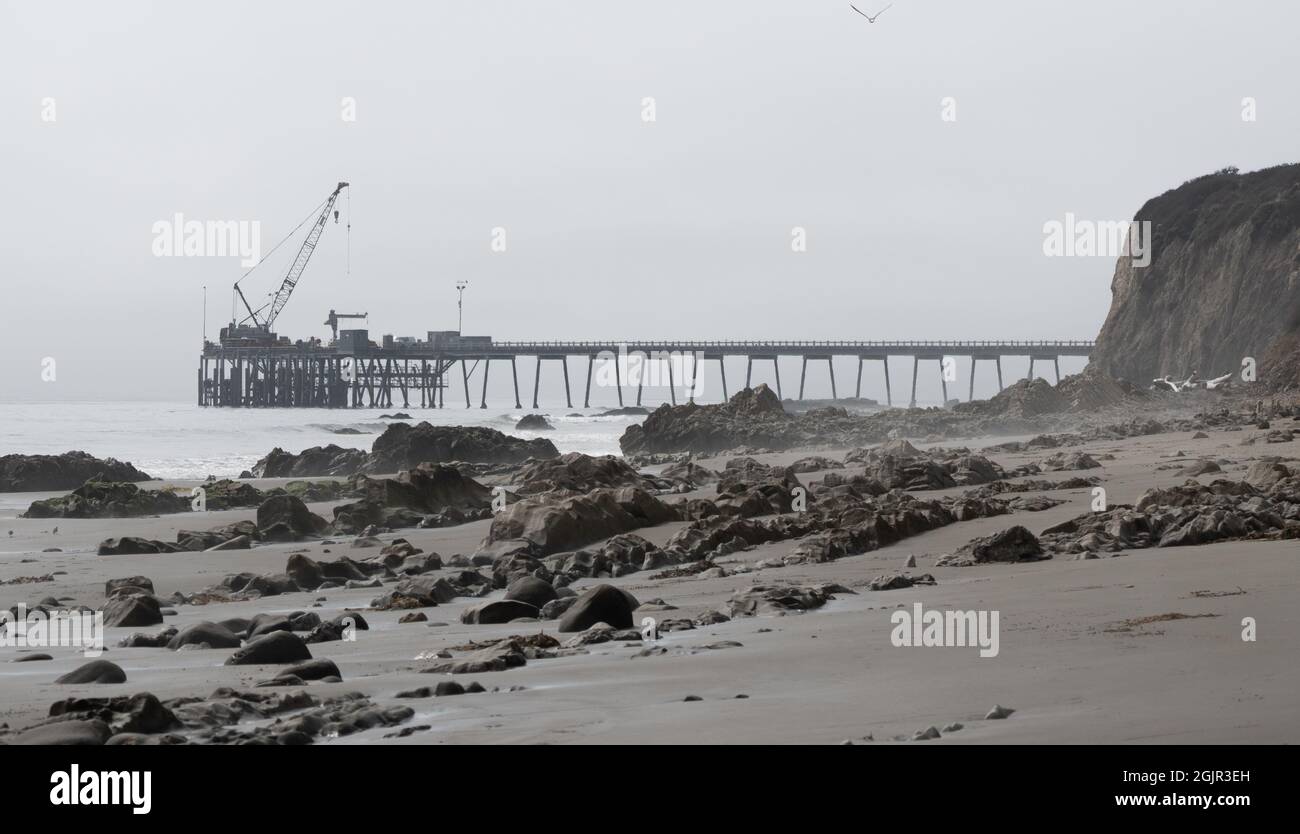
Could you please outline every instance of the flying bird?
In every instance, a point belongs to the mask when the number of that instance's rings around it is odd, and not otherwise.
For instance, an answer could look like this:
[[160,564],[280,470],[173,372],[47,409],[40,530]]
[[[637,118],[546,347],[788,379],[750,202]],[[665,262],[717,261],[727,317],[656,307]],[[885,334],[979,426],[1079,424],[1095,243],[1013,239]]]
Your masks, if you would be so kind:
[[892,3],[882,9],[873,16],[863,12],[850,2],[850,8],[867,19],[869,23],[875,23],[877,18],[885,11],[892,6]]

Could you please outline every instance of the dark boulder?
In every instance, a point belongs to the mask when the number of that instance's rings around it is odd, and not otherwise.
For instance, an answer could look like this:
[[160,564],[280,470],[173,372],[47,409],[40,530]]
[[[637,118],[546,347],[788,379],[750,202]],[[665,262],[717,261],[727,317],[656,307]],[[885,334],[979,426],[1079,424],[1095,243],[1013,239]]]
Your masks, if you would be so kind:
[[125,672],[117,665],[109,661],[100,659],[88,662],[55,680],[55,684],[112,684],[125,683],[127,679]]
[[553,430],[554,428],[546,418],[545,416],[538,414],[527,414],[516,423],[515,430],[522,430],[538,431],[542,430]]
[[601,621],[616,629],[631,628],[633,624],[632,612],[639,606],[639,602],[629,593],[612,585],[602,584],[589,589],[577,597],[560,618],[558,628],[560,632],[577,632],[582,631]]
[[505,600],[522,602],[539,609],[558,597],[558,593],[550,583],[533,576],[522,576],[509,583],[506,590]]
[[318,563],[304,554],[293,554],[289,556],[286,566],[285,572],[295,583],[301,589],[307,591],[316,589],[326,580]]
[[205,621],[190,626],[177,633],[167,644],[167,648],[177,650],[186,645],[200,645],[204,644],[213,649],[240,648],[241,640],[238,635],[224,625]]
[[242,648],[236,651],[226,660],[225,665],[287,664],[312,659],[312,655],[303,640],[294,633],[287,631],[275,631],[251,641]]
[[162,624],[163,618],[158,600],[154,596],[137,595],[135,596],[119,596],[107,601],[103,608],[105,627],[141,627]]
[[149,578],[142,576],[133,576],[108,580],[105,585],[105,595],[110,598],[121,595],[129,595],[133,593],[142,593],[153,594],[155,590],[152,582]]
[[341,673],[334,661],[327,658],[318,658],[290,666],[281,671],[281,676],[294,676],[304,681],[320,680],[326,678],[342,678]]
[[462,612],[461,622],[469,624],[499,624],[506,623],[518,618],[539,618],[539,609],[532,605],[514,600],[498,600],[471,607]]
[[289,495],[279,495],[268,499],[259,506],[257,512],[257,526],[263,532],[263,537],[272,540],[295,540],[302,537],[322,535],[328,526],[326,520],[312,513],[298,497]]
[[111,555],[158,554],[179,552],[184,549],[178,545],[160,541],[127,536],[127,537],[105,539],[99,544],[97,554],[102,556]]

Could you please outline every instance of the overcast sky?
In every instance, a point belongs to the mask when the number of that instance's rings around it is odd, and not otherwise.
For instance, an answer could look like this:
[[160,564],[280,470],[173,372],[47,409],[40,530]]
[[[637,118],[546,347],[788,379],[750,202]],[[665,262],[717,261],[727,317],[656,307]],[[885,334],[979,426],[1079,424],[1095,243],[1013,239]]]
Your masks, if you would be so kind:
[[[344,179],[353,183],[339,205],[353,220],[349,278],[346,226],[331,224],[276,330],[294,338],[327,335],[326,311],[367,311],[372,335],[455,328],[455,281],[466,280],[466,332],[503,338],[969,339],[1093,338],[1107,311],[1113,258],[1046,258],[1042,224],[1070,213],[1097,220],[1129,219],[1146,199],[1227,164],[1250,170],[1299,158],[1300,4],[1249,0],[1085,3],[899,0],[872,25],[839,0],[600,2],[17,2],[0,6],[0,123],[6,176],[0,201],[0,400],[135,398],[192,399],[207,285],[209,336],[230,317],[230,285],[243,272],[236,257],[156,258],[152,224],[171,218],[260,221],[264,253]],[[289,261],[275,258],[247,280],[250,298],[275,289]],[[807,252],[791,251],[791,228],[806,229]],[[57,360],[57,383],[41,382],[43,358]],[[492,228],[506,228],[506,252],[491,251]],[[356,99],[356,121],[341,119],[342,98]],[[1242,100],[1256,99],[1257,121],[1242,121]],[[943,98],[955,98],[957,121],[941,119]],[[644,98],[654,98],[655,122],[642,120]],[[886,0],[863,0],[858,6],[874,13]]]

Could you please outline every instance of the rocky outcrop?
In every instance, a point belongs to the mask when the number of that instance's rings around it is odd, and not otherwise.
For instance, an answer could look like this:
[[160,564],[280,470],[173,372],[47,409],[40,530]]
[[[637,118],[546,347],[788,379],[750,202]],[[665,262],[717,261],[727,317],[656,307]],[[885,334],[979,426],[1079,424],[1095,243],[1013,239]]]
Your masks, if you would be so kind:
[[1073,413],[1096,411],[1105,408],[1126,405],[1140,405],[1151,397],[1147,389],[1122,379],[1116,379],[1107,375],[1097,365],[1089,365],[1081,373],[1064,377],[1056,387],[1056,393],[1065,411]]
[[278,447],[256,463],[251,472],[254,477],[290,477],[349,476],[359,473],[388,473],[406,471],[427,463],[461,462],[465,463],[516,464],[531,458],[548,458],[557,456],[559,452],[550,440],[539,438],[528,440],[507,435],[487,427],[437,426],[422,422],[413,426],[407,423],[393,423],[375,440],[370,454],[358,449],[347,449],[334,445],[309,448],[298,454],[289,453]]
[[1179,486],[1150,489],[1133,506],[1117,505],[1103,512],[1084,514],[1043,531],[1041,539],[1048,549],[1061,553],[1088,556],[1101,552],[1114,553],[1129,549],[1196,545],[1231,539],[1300,539],[1300,477],[1281,464],[1255,464],[1244,481],[1217,480],[1206,486],[1192,479]]
[[363,500],[377,500],[387,507],[402,507],[429,513],[442,512],[449,508],[464,510],[486,509],[491,505],[492,491],[487,487],[465,476],[455,468],[436,464],[422,465],[400,473],[395,478],[375,480],[364,476],[354,483]]
[[1296,254],[1300,241],[1300,163],[1240,174],[1233,168],[1198,178],[1145,203],[1134,219],[1152,222],[1151,263],[1140,267],[1128,256],[1119,257],[1112,282],[1112,304],[1091,359],[1103,372],[1144,384],[1166,373],[1180,379],[1197,370],[1202,379],[1240,371],[1244,356],[1260,360],[1259,381],[1274,388],[1300,385],[1300,364],[1293,361],[1300,338],[1300,278]]
[[413,426],[405,423],[392,424],[374,442],[371,454],[364,467],[364,471],[372,473],[396,472],[412,469],[423,463],[443,463],[457,461],[476,463],[520,463],[530,458],[548,458],[557,456],[559,452],[550,440],[541,438],[527,440],[507,435],[488,427],[437,426],[422,422]]
[[257,526],[263,538],[272,541],[292,541],[305,537],[321,535],[328,526],[328,522],[311,512],[298,497],[287,495],[280,495],[268,499],[259,506],[257,512]]
[[959,404],[956,410],[963,413],[994,414],[1000,416],[1022,419],[1060,413],[1064,408],[1062,401],[1053,385],[1041,378],[1019,380],[988,400]]
[[1009,562],[1032,561],[1051,557],[1045,553],[1037,537],[1023,526],[1017,525],[989,536],[974,539],[961,547],[954,554],[941,557],[936,562],[936,566],[965,566],[993,562]]
[[[65,496],[33,502],[23,517],[32,518],[118,518],[179,513],[189,511],[193,500],[189,491],[147,490],[127,482],[88,481]],[[258,506],[267,495],[251,485],[226,479],[203,484],[205,510],[218,510]]]
[[836,486],[842,483],[850,483],[877,494],[892,489],[919,490],[948,488],[960,485],[966,486],[990,483],[1003,478],[1005,473],[998,464],[965,448],[951,449],[935,448],[922,452],[904,440],[895,440],[873,449],[854,449],[845,455],[846,464],[865,463],[865,473],[848,479],[830,476],[822,482],[827,486]]
[[514,491],[524,495],[533,495],[545,492],[559,491],[585,493],[598,488],[633,487],[651,490],[667,487],[667,483],[660,484],[654,479],[639,473],[622,459],[611,455],[593,457],[585,454],[574,452],[554,458],[532,462],[522,468],[512,481],[515,486]]
[[152,480],[151,476],[137,469],[128,462],[120,462],[113,458],[99,459],[81,451],[72,451],[57,455],[31,455],[11,454],[0,457],[0,492],[32,492],[76,489],[88,481],[137,482]]
[[65,496],[33,502],[22,516],[28,518],[117,518],[177,513],[190,509],[190,499],[166,490],[145,490],[129,482],[88,481]]
[[797,435],[795,425],[798,421],[786,412],[776,394],[764,384],[752,389],[745,389],[723,404],[702,406],[692,402],[679,406],[663,405],[650,414],[642,424],[629,426],[619,440],[623,454],[639,454],[678,451],[714,452],[744,446],[783,448],[790,446]]
[[[380,706],[358,692],[346,692],[333,697],[319,698],[300,688],[310,679],[337,680],[337,666],[325,659],[283,667],[274,679],[246,692],[222,686],[205,698],[189,695],[162,701],[149,692],[110,698],[80,696],[53,702],[48,718],[15,734],[0,726],[0,743],[53,745],[167,745],[191,743],[231,745],[303,745],[404,723],[415,715],[409,706]],[[261,687],[268,686],[286,687],[277,692]]]
[[637,488],[597,489],[586,495],[559,500],[527,499],[516,502],[495,516],[483,545],[487,546],[516,541],[526,546],[536,555],[545,555],[579,547],[620,533],[679,519],[677,510]]
[[536,414],[527,414],[515,424],[515,430],[527,430],[532,431],[553,430],[554,428],[544,415]]
[[[115,518],[184,513],[194,508],[195,497],[188,489],[178,492],[167,490],[146,490],[130,483],[90,481],[65,496],[33,502],[23,517],[32,518]],[[247,483],[224,479],[202,483],[204,510],[213,511],[258,506],[270,497],[281,495],[293,495],[305,501],[322,501],[338,499],[349,493],[352,487],[345,483],[333,481],[292,481],[284,486],[262,491]]]
[[772,451],[823,446],[848,448],[878,444],[894,437],[975,436],[985,434],[1042,432],[1063,421],[1062,397],[1045,380],[1009,389],[1001,400],[962,404],[952,409],[928,408],[891,409],[868,414],[852,413],[842,408],[821,408],[798,414],[787,413],[774,394],[763,385],[739,392],[726,403],[714,405],[683,404],[679,406],[661,405],[641,424],[627,427],[619,442],[624,455],[646,463],[669,462],[662,459],[672,453],[712,453],[731,450]]
[[311,447],[295,455],[277,447],[256,463],[251,471],[254,476],[260,478],[269,478],[333,476],[348,476],[360,471],[368,458],[363,450],[345,448],[331,444],[324,447]]
[[435,464],[420,466],[398,474],[397,478],[377,479],[361,476],[354,480],[353,485],[361,500],[334,508],[334,530],[341,533],[356,533],[372,525],[392,529],[415,526],[442,527],[488,517],[493,496],[491,490],[452,467]]

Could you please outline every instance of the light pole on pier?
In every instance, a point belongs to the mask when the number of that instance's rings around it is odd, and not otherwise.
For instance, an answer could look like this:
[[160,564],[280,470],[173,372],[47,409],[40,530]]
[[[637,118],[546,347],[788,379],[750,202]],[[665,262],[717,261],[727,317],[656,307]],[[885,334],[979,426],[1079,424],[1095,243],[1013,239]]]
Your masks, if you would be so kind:
[[463,293],[468,284],[468,281],[457,281],[456,286],[458,293],[458,333],[463,334]]

